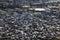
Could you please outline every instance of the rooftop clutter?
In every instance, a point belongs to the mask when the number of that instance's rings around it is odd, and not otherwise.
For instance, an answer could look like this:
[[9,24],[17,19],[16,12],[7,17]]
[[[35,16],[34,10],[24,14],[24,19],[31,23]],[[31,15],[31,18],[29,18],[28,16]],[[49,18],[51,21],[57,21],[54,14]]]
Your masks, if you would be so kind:
[[19,11],[19,12],[15,9],[3,9],[5,10],[0,10],[0,37],[7,37],[13,39],[17,39],[15,40],[19,39],[23,40],[27,39],[25,40],[29,40],[33,39],[31,40],[35,39],[38,40],[43,39],[47,39],[45,38],[49,39],[53,39],[51,38],[55,37],[60,34],[60,23],[59,19],[60,21],[59,16],[60,18],[59,13],[55,13],[51,12],[52,13],[46,12],[26,12],[22,11],[24,12]]

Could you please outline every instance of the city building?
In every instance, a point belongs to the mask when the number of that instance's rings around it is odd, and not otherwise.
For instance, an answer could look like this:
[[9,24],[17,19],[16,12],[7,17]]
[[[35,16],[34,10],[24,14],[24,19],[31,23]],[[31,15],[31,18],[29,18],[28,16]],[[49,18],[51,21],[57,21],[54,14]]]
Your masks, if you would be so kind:
[[60,0],[48,0],[51,1],[60,1]]

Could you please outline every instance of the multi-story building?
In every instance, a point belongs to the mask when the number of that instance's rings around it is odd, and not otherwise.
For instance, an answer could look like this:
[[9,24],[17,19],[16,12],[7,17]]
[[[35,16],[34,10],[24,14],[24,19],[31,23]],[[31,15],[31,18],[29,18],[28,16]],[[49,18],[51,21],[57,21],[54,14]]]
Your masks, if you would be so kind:
[[60,1],[60,0],[48,0],[53,2],[56,1]]
[[15,7],[16,5],[20,6],[21,4],[24,5],[29,5],[35,3],[46,2],[49,0],[0,0],[0,2],[3,2],[9,4],[7,5],[11,5]]
[[33,2],[47,2],[49,0],[0,0],[0,2],[6,2],[10,1],[14,2],[12,1],[17,2],[22,2],[20,3],[26,2],[30,2],[28,3]]

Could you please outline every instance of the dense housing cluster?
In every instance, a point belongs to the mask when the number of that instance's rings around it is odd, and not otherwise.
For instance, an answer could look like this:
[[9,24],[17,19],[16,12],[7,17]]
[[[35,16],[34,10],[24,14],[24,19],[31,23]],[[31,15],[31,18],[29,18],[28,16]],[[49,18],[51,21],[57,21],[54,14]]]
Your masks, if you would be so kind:
[[48,38],[46,39],[52,39],[52,38],[57,36],[59,34],[60,28],[59,30],[60,26],[60,20],[59,22],[60,18],[59,20],[60,14],[59,13],[47,12],[33,12],[29,11],[27,12],[23,12],[19,10],[13,9],[3,9],[5,10],[0,10],[0,37],[7,37],[12,39],[16,39],[17,40],[17,39],[26,40],[35,40],[36,39],[37,40],[44,39]]
[[[37,1],[38,0],[34,0],[32,1],[30,0],[26,1],[28,0],[23,1],[19,0],[15,1],[17,0],[13,0],[9,1],[7,0],[3,2],[3,0],[0,0],[1,1],[0,4],[0,38],[2,38],[2,40],[3,40],[4,37],[6,40],[8,40],[8,39],[5,38],[9,38],[9,40],[50,40],[55,40],[55,38],[60,39],[60,2],[52,2],[54,1],[50,2],[46,2],[49,0],[44,1],[44,0],[42,1],[40,0],[41,2],[42,3],[38,3],[38,2],[39,0]],[[36,1],[35,4],[34,1]],[[36,9],[38,10],[35,10]]]

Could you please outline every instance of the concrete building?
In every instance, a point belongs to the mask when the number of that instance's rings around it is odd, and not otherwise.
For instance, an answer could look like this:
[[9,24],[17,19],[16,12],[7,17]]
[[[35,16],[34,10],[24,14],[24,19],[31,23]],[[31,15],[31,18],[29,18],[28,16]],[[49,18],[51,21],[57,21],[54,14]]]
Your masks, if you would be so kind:
[[60,1],[60,0],[48,0],[51,1]]

